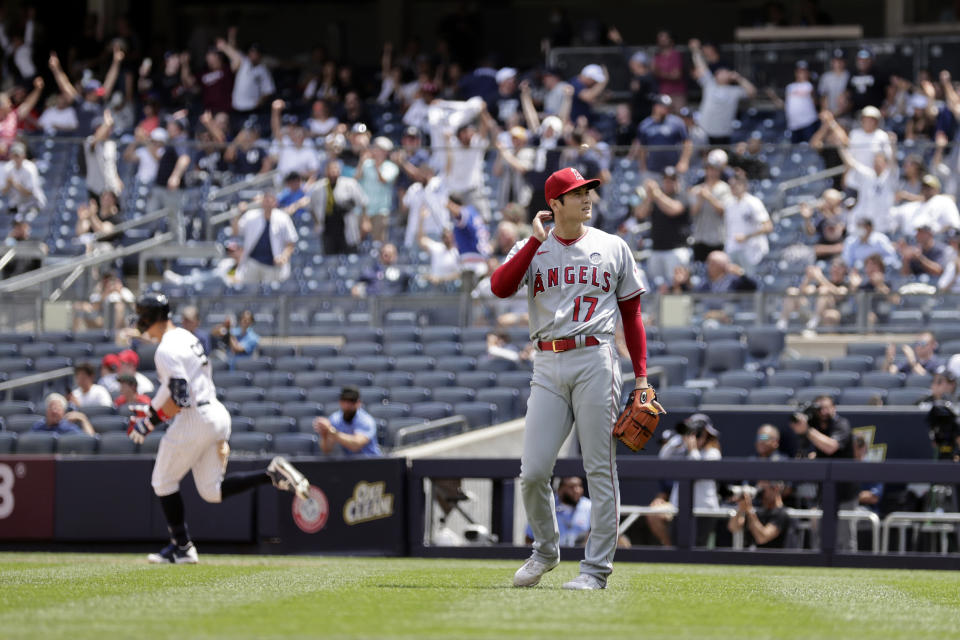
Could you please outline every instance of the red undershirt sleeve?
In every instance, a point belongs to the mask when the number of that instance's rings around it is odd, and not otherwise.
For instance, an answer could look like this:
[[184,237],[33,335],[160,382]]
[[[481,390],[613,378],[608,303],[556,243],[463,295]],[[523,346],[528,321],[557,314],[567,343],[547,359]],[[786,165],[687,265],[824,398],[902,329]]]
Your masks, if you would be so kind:
[[531,236],[522,248],[508,260],[495,270],[491,277],[491,289],[494,295],[500,298],[508,298],[517,292],[525,274],[531,263],[537,249],[541,245],[541,241]]
[[642,319],[640,300],[640,294],[632,298],[617,302],[623,323],[625,341],[632,363],[634,371],[636,377],[645,377],[647,355],[645,330]]

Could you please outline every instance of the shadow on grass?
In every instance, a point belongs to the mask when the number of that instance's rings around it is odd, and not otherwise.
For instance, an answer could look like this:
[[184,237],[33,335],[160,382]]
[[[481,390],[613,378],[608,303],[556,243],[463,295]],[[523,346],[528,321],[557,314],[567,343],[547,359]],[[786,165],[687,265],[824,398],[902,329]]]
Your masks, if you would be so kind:
[[430,585],[422,585],[395,583],[384,583],[372,585],[377,588],[394,589],[434,590],[447,588],[461,590],[465,589],[480,590],[513,590],[517,588],[508,584],[503,586],[487,585],[438,584]]

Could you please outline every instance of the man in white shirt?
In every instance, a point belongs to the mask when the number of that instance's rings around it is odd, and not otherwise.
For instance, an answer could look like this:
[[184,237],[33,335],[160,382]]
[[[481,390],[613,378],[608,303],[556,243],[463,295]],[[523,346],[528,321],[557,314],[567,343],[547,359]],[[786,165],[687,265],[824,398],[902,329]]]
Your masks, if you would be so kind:
[[113,402],[110,392],[104,387],[94,382],[95,371],[94,366],[87,362],[81,362],[74,366],[74,376],[77,387],[73,389],[68,399],[79,409],[92,406],[112,406]]
[[904,220],[903,233],[910,235],[915,235],[917,229],[926,226],[936,235],[949,228],[960,228],[960,213],[955,201],[949,196],[941,193],[941,184],[938,178],[930,173],[922,178],[921,194],[924,200],[910,218]]
[[766,236],[773,231],[773,225],[769,215],[761,200],[752,194],[747,193],[747,180],[742,171],[738,170],[734,177],[730,180],[731,196],[726,202],[724,211],[725,227],[725,237],[724,250],[729,256],[732,262],[739,265],[750,275],[754,274],[758,265],[769,251],[769,244]]
[[[422,225],[423,234],[432,238],[439,238],[444,228],[450,225],[450,215],[447,207],[448,195],[443,178],[436,176],[429,179],[425,185],[419,182],[415,183],[405,192],[402,203],[408,211],[404,245],[408,247],[415,247],[418,227]],[[426,218],[421,216],[422,212],[427,212]]]
[[56,95],[52,104],[48,103],[47,107],[38,119],[38,123],[46,135],[55,135],[59,133],[69,134],[77,129],[78,125],[77,115],[68,95],[61,92]]
[[10,160],[4,164],[0,170],[0,188],[8,213],[17,214],[25,214],[44,207],[47,201],[41,183],[36,165],[30,160],[26,159],[26,149],[23,143],[16,142],[10,147]]
[[867,106],[861,112],[861,127],[850,132],[847,144],[850,153],[856,161],[862,165],[871,166],[877,153],[884,153],[888,158],[893,159],[893,152],[889,134],[880,128],[881,112],[875,106]]
[[297,124],[294,116],[288,116],[294,119],[294,123],[286,127],[282,126],[282,112],[286,105],[284,100],[273,100],[271,112],[271,128],[274,139],[270,154],[271,159],[276,165],[279,175],[286,176],[294,172],[305,178],[315,177],[319,171],[321,164],[321,156],[316,148],[313,140],[308,138],[305,129]]
[[695,68],[694,75],[703,88],[703,94],[700,107],[700,123],[709,138],[710,144],[730,144],[733,126],[740,100],[745,98],[752,99],[756,94],[756,89],[751,83],[736,72],[725,68],[718,68],[715,73],[711,72],[703,57],[699,40],[693,39],[689,44]]
[[871,218],[875,229],[885,234],[893,233],[900,224],[892,212],[899,178],[899,172],[896,163],[891,163],[887,155],[881,152],[876,154],[871,165],[864,165],[858,162],[849,151],[841,147],[838,150],[848,170],[844,177],[845,185],[857,190],[857,203],[850,212],[849,226],[854,226],[861,218]]
[[461,196],[466,204],[474,205],[486,221],[490,219],[490,209],[484,191],[484,157],[496,128],[495,123],[484,106],[480,113],[480,128],[479,132],[470,122],[457,128],[455,137],[448,137],[446,145],[447,149],[447,159],[443,177],[447,191]]
[[259,283],[281,282],[289,278],[291,272],[290,259],[294,251],[298,237],[295,227],[289,215],[277,206],[276,195],[271,191],[266,191],[263,195],[260,208],[248,210],[243,215],[234,218],[231,224],[233,236],[242,236],[242,245],[241,254],[238,260],[236,276],[239,282],[261,284]]
[[235,111],[241,113],[249,113],[258,109],[265,101],[271,95],[276,91],[272,75],[263,62],[260,48],[258,44],[251,44],[246,55],[242,54],[233,44],[219,38],[216,43],[217,48],[225,53],[230,60],[231,68],[235,75],[232,97],[232,106]]

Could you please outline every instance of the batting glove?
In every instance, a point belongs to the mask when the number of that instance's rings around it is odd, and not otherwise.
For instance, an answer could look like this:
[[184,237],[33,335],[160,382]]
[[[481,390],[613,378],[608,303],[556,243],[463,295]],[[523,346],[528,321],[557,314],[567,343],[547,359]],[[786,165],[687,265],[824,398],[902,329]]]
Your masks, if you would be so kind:
[[166,422],[166,417],[162,411],[158,411],[150,407],[136,407],[134,415],[130,416],[127,435],[134,443],[139,445],[143,443],[147,435]]

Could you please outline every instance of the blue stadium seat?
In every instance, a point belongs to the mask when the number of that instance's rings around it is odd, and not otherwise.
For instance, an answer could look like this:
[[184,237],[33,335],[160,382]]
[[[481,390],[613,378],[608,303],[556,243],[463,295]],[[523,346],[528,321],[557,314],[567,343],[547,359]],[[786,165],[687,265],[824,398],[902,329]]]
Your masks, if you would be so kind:
[[918,374],[912,373],[906,376],[905,386],[911,388],[916,387],[925,389],[929,391],[932,380],[932,375],[928,374]]
[[664,407],[682,408],[695,408],[699,406],[702,393],[701,389],[688,388],[681,386],[668,386],[657,390],[658,399]]
[[290,456],[310,456],[319,453],[318,438],[315,434],[303,433],[297,433],[279,433],[274,436],[273,441],[273,449],[275,453]]
[[380,419],[387,419],[405,417],[410,417],[411,405],[400,402],[390,402],[373,405],[367,405],[366,410],[374,417]]
[[102,415],[89,418],[92,426],[97,433],[120,432],[126,432],[129,425],[129,417],[122,415]]
[[809,386],[812,382],[814,376],[811,372],[803,370],[778,370],[769,375],[767,379],[767,385],[773,387],[784,387],[797,388]]
[[745,404],[750,390],[746,388],[730,387],[722,386],[704,390],[700,400],[701,405],[710,404]]
[[378,355],[382,352],[382,345],[375,342],[348,342],[342,346],[340,352],[342,356],[354,357]]
[[519,365],[518,363],[505,358],[486,356],[482,356],[477,359],[476,370],[481,371],[494,372],[498,373],[512,371],[518,369]]
[[420,339],[422,343],[443,342],[460,342],[461,338],[461,331],[459,327],[455,326],[429,326],[421,329]]
[[373,374],[365,371],[338,371],[333,374],[332,385],[336,387],[351,386],[371,386],[373,383]]
[[387,371],[375,373],[373,381],[374,385],[388,388],[406,386],[411,386],[413,383],[413,374],[405,371]]
[[19,351],[21,357],[35,359],[54,356],[56,352],[56,345],[49,342],[36,342],[21,345]]
[[239,386],[247,386],[251,384],[253,376],[249,372],[239,371],[220,371],[214,373],[214,383],[220,388]]
[[34,342],[36,337],[35,334],[28,332],[18,332],[0,332],[0,342],[5,343],[17,344],[21,345]]
[[35,409],[34,403],[26,401],[17,401],[13,400],[0,402],[0,417],[4,417],[21,414],[30,414],[34,413]]
[[889,389],[886,400],[886,404],[892,406],[916,405],[921,400],[929,395],[929,388],[908,386],[903,388]]
[[[471,342],[466,342],[462,343],[462,354],[468,356],[478,358],[488,353],[488,345],[486,341],[473,341]],[[648,344],[648,355],[649,353],[649,342]]]
[[410,404],[421,402],[431,401],[432,393],[431,389],[425,387],[411,386],[401,386],[397,387],[393,387],[389,389],[389,398],[391,402]]
[[42,421],[45,417],[41,414],[17,414],[4,416],[4,421],[6,430],[16,432],[28,432],[38,421]]
[[60,435],[57,439],[56,453],[61,454],[84,455],[93,455],[97,453],[99,445],[99,437],[85,434],[68,434]]
[[275,435],[281,433],[286,433],[295,431],[297,427],[297,423],[295,418],[287,416],[275,415],[266,415],[262,416],[258,416],[254,418],[254,427],[255,431]]
[[282,386],[292,386],[294,382],[294,374],[288,371],[262,371],[253,374],[252,385],[266,389],[266,388]]
[[434,388],[432,396],[433,400],[440,402],[445,402],[449,404],[455,404],[461,402],[473,401],[476,396],[476,391],[472,388],[453,386]]
[[464,415],[470,428],[474,429],[491,425],[495,422],[497,407],[493,404],[487,402],[471,401],[457,403],[453,407],[454,414]]
[[820,372],[824,370],[824,362],[822,358],[803,357],[801,358],[781,358],[778,368],[782,370],[796,370],[807,371],[812,374]]
[[246,371],[253,373],[257,372],[274,370],[274,360],[268,357],[245,357],[236,359],[234,366],[235,370]]
[[405,371],[413,373],[436,369],[436,359],[429,356],[420,355],[418,356],[403,356],[396,358],[395,365],[395,370]]
[[315,366],[317,370],[336,372],[353,369],[355,358],[350,356],[337,356],[335,357],[318,357],[315,362]]
[[419,342],[421,331],[419,327],[413,326],[391,326],[383,334],[383,338],[384,342],[394,341],[405,342]]
[[740,341],[745,332],[744,327],[737,325],[719,325],[712,327],[705,327],[701,329],[701,337],[704,342],[710,342],[720,340],[733,340]]
[[689,327],[659,327],[659,340],[668,344],[672,342],[683,341],[695,341],[698,337],[696,329]]
[[521,370],[519,371],[504,372],[497,374],[497,385],[502,387],[529,388],[532,377],[532,372]]
[[[0,430],[0,454],[10,454],[15,452],[18,433],[5,431]],[[129,438],[124,438],[130,443]]]
[[67,342],[56,345],[55,355],[71,358],[76,362],[90,361],[94,366],[93,347],[92,343],[79,342]]
[[906,375],[901,373],[894,374],[884,371],[869,371],[861,374],[861,385],[865,387],[875,387],[887,389],[899,388],[904,386],[906,379]]
[[224,400],[231,402],[243,403],[253,401],[260,401],[264,400],[266,391],[261,387],[234,387],[223,389]]
[[794,393],[794,389],[789,387],[782,387],[769,386],[749,390],[746,404],[753,405],[772,405],[783,406],[788,404]]
[[389,395],[389,390],[386,388],[374,385],[370,385],[368,386],[361,386],[358,388],[361,399],[367,406],[382,402],[388,399]]
[[325,405],[329,403],[336,403],[340,397],[341,391],[341,386],[332,386],[313,388],[309,390],[309,401]]
[[0,370],[11,374],[9,379],[13,379],[16,377],[10,372],[21,371],[28,371],[33,369],[33,359],[24,357],[11,357],[9,358],[0,358]]
[[459,355],[461,351],[461,344],[458,342],[438,342],[425,343],[423,350],[424,355],[436,358]]
[[255,419],[259,417],[279,415],[281,407],[279,403],[267,401],[248,401],[240,403],[240,414],[251,417]]
[[50,454],[54,453],[58,437],[57,434],[49,432],[26,432],[19,435],[17,441],[17,454]]
[[705,375],[718,373],[729,370],[743,369],[746,359],[746,346],[737,340],[724,340],[720,339],[707,343],[703,366]]
[[829,371],[817,373],[813,377],[813,386],[820,386],[844,388],[859,386],[861,377],[860,374],[854,371],[846,371],[840,370],[838,371]]
[[[695,377],[699,375],[704,361],[704,354],[706,347],[705,343],[693,340],[676,340],[667,343],[666,352],[668,356],[677,356],[686,357],[688,364],[687,375]],[[675,383],[671,379],[671,384]]]
[[302,417],[315,417],[323,414],[323,403],[314,399],[303,401],[290,401],[282,403],[281,414],[283,415],[298,419]]
[[339,348],[334,345],[328,344],[316,344],[312,345],[301,345],[299,348],[299,355],[302,357],[315,358],[324,358],[337,357],[339,354]]
[[466,387],[476,389],[496,386],[498,373],[490,371],[464,371],[456,374],[456,382],[457,386]]
[[489,327],[468,327],[461,329],[460,339],[462,343],[474,342],[477,341],[486,342],[487,335],[494,330]]
[[49,357],[39,357],[34,360],[34,370],[40,372],[50,371],[61,368],[72,366],[72,360],[69,358],[58,356],[51,356]]
[[307,371],[294,374],[294,385],[306,389],[314,389],[317,387],[324,387],[332,385],[332,374],[328,371]]
[[296,355],[296,348],[291,345],[262,345],[258,347],[260,355],[270,357],[276,360],[287,357],[292,357]]
[[822,386],[812,386],[796,390],[793,399],[797,404],[801,404],[812,401],[821,396],[828,395],[832,397],[835,403],[839,401],[842,389],[838,387]]
[[477,363],[476,359],[468,356],[445,356],[436,358],[436,369],[456,372],[474,370],[476,369]]
[[249,455],[264,455],[273,451],[273,437],[269,433],[251,432],[235,432],[230,435],[229,443],[232,454]]
[[688,361],[686,357],[680,356],[675,356],[665,355],[648,358],[648,370],[656,367],[660,367],[664,369],[668,384],[676,386],[681,385],[688,378]]
[[293,386],[279,386],[267,388],[265,397],[272,401],[286,405],[287,403],[298,402],[302,401],[306,399],[306,389]]
[[306,356],[286,356],[278,357],[275,362],[275,367],[278,371],[294,373],[305,371],[309,371],[315,369],[316,359]]
[[489,403],[496,406],[495,422],[499,423],[514,419],[521,415],[519,404],[520,394],[519,390],[515,388],[501,387],[479,388],[476,395],[476,401]]
[[246,432],[254,430],[254,422],[252,418],[244,416],[231,415],[231,432]]
[[747,352],[751,360],[763,363],[774,363],[784,349],[785,343],[785,332],[772,325],[762,325],[760,326],[752,326],[746,332]]
[[424,419],[412,416],[408,417],[394,418],[386,420],[386,427],[383,432],[382,444],[387,447],[392,447],[397,446],[396,438],[399,431],[404,428],[424,424],[428,421]]
[[875,387],[853,387],[843,389],[839,401],[839,405],[870,405],[883,404],[887,396],[888,390],[883,388]]
[[852,356],[859,355],[872,357],[875,362],[881,362],[885,357],[887,344],[880,342],[851,342],[847,344],[846,350],[847,356]]
[[723,387],[731,387],[748,389],[760,387],[764,384],[765,376],[761,371],[737,370],[721,372],[718,377],[719,385]]
[[131,441],[125,432],[108,432],[100,435],[99,451],[99,455],[131,455],[137,452],[138,445]]
[[411,405],[411,416],[422,418],[428,420],[436,420],[448,417],[453,415],[453,407],[447,403],[432,401],[416,403]]
[[376,355],[378,356],[363,356],[357,357],[354,364],[354,368],[359,371],[366,371],[372,373],[379,373],[393,370],[395,363],[393,358],[386,356]]
[[829,371],[851,371],[861,373],[875,370],[875,360],[873,356],[865,355],[850,355],[842,357],[829,359]]
[[384,344],[383,353],[388,356],[395,357],[412,356],[421,355],[423,352],[423,346],[420,342],[406,341],[399,341],[395,342],[391,341]]

